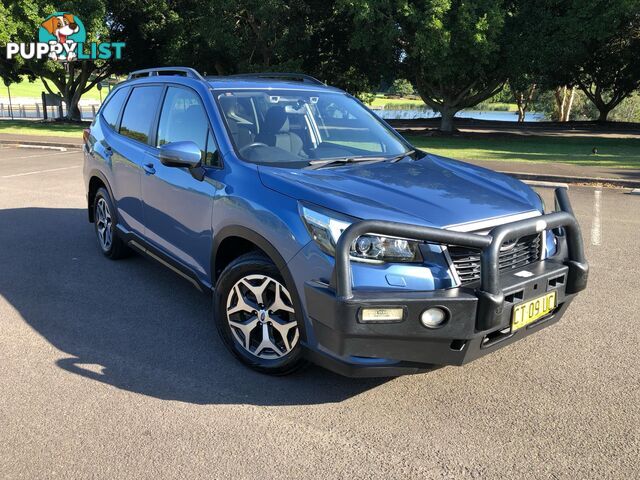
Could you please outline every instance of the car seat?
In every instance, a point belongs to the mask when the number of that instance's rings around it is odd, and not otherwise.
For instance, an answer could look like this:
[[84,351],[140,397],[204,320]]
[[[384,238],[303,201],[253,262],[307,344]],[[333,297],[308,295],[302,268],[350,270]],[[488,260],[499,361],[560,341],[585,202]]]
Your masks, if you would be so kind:
[[273,106],[267,111],[263,125],[262,131],[256,136],[255,141],[279,148],[299,157],[304,146],[302,139],[296,134],[290,131],[289,119],[284,107],[280,106]]

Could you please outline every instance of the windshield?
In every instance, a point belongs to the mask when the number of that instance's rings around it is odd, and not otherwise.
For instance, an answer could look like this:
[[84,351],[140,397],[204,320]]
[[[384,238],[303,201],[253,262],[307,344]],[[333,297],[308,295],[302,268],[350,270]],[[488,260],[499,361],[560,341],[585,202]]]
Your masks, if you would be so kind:
[[301,167],[315,161],[334,159],[354,159],[370,157],[395,157],[409,151],[406,145],[389,129],[354,99],[343,93],[286,90],[232,90],[215,94],[239,156],[250,162],[280,166]]

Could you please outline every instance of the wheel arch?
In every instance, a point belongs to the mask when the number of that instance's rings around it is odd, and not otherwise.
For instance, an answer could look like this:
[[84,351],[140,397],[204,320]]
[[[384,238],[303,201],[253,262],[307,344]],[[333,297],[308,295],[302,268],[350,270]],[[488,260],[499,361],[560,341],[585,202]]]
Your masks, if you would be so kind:
[[263,236],[248,228],[241,226],[229,226],[224,228],[215,235],[214,240],[211,258],[211,275],[212,285],[215,285],[218,277],[222,270],[232,261],[239,256],[250,251],[255,250],[260,251],[270,258],[282,273],[288,283],[293,281],[285,260],[274,246]]
[[253,230],[242,226],[227,226],[220,230],[215,236],[212,250],[211,263],[211,284],[214,291],[219,274],[224,268],[222,263],[216,262],[222,258],[226,261],[225,266],[239,256],[248,252],[245,250],[238,250],[240,255],[224,258],[225,252],[221,248],[233,248],[238,242],[242,242],[244,246],[253,245],[253,251],[260,251],[273,261],[283,277],[286,286],[291,294],[295,309],[300,315],[300,332],[303,343],[307,340],[307,331],[306,324],[304,320],[305,314],[305,310],[303,307],[301,297],[296,287],[296,283],[288,267],[287,262],[269,240]]
[[[89,176],[89,181],[88,186],[87,197],[88,219],[90,223],[94,223],[94,203],[96,194],[99,188],[103,187],[106,188],[111,198],[112,203],[116,201],[110,185],[105,175],[98,170],[93,170]],[[117,207],[114,204],[115,210],[114,214],[117,215]]]

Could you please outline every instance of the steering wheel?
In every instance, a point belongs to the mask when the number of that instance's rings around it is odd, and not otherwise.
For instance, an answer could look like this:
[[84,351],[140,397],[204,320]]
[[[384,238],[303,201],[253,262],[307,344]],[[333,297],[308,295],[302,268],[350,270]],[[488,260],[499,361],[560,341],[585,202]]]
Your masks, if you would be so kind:
[[243,153],[247,150],[260,146],[268,147],[268,145],[264,143],[260,142],[254,142],[250,144],[243,147],[239,149],[239,153]]

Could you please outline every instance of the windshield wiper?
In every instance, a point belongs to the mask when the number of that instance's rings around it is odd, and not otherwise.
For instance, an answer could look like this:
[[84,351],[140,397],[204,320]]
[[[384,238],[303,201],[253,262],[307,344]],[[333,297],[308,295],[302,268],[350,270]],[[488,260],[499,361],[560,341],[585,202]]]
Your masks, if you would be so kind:
[[373,162],[389,161],[394,163],[402,159],[407,156],[415,153],[415,150],[410,150],[401,154],[389,157],[390,156],[374,156],[352,157],[344,157],[315,160],[311,160],[306,168],[312,170],[336,164],[343,164],[363,162]]
[[403,159],[404,157],[413,155],[417,152],[414,148],[403,153],[393,157],[389,158],[388,158],[391,163],[395,163]]
[[371,162],[382,161],[386,159],[386,157],[341,157],[339,158],[334,158],[317,160],[313,160],[309,161],[309,165],[304,168],[312,170],[335,164],[345,164],[363,162]]

